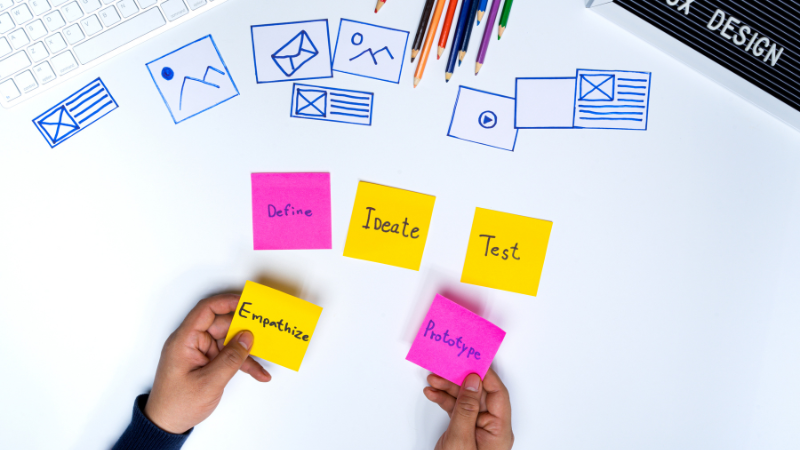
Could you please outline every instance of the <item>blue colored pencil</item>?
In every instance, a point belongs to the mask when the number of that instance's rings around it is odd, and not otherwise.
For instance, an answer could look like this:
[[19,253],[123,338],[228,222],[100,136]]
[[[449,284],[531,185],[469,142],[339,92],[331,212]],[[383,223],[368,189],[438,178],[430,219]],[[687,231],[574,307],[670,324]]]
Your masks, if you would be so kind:
[[477,25],[479,25],[484,15],[488,5],[488,0],[481,0],[477,15]]
[[[446,82],[449,82],[455,69],[457,59],[457,54],[462,45],[466,33],[466,29],[468,25],[471,27],[472,23],[469,19],[469,14],[472,8],[472,0],[463,0],[458,21],[452,43],[451,44],[451,50],[447,64],[446,75]],[[477,2],[479,0],[473,0]]]
[[480,0],[473,0],[471,5],[469,18],[462,44],[460,46],[458,60],[458,65],[460,66],[467,52],[472,32],[475,27],[472,25],[475,21],[476,15],[480,4]]

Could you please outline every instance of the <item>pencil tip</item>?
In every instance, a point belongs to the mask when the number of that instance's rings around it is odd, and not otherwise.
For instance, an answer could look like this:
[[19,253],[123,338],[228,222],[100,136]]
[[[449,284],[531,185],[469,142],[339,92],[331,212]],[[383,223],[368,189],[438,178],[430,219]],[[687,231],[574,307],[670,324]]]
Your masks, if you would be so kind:
[[414,80],[414,88],[416,88],[420,81],[420,78],[415,77]]
[[447,72],[446,75],[446,82],[449,82],[452,76],[452,72]]
[[505,28],[505,27],[500,26],[498,30],[498,41],[501,38],[504,32]]
[[480,63],[476,63],[475,74],[476,75],[478,75],[478,73],[480,70],[482,66],[482,64]]

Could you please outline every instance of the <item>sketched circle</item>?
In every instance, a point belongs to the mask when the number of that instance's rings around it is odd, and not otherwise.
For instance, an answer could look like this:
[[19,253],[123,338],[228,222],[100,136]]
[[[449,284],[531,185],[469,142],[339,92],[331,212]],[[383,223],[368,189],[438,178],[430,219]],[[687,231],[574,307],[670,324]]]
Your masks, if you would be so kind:
[[[491,111],[487,110],[480,114],[478,119],[479,123],[483,128],[490,129],[496,126],[497,122],[497,118],[496,114]],[[492,119],[491,124],[485,124],[483,119],[488,116]]]
[[[352,36],[351,40],[352,44],[357,46],[362,44],[363,42],[363,35],[360,33],[357,32]],[[356,37],[357,38],[359,39],[357,43],[356,41]]]
[[161,72],[161,76],[166,80],[168,81],[174,78],[174,70],[169,67],[164,67]]

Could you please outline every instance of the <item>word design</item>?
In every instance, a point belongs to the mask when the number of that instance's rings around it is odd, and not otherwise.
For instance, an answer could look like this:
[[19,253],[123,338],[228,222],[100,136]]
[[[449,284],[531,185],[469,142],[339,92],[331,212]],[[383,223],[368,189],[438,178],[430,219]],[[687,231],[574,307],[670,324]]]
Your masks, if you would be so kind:
[[708,30],[718,31],[722,37],[733,42],[737,47],[741,47],[747,43],[743,50],[759,58],[764,54],[763,61],[773,67],[777,64],[784,51],[782,46],[779,50],[776,43],[772,42],[769,38],[761,35],[748,25],[743,25],[740,20],[731,15],[727,15],[727,21],[725,11],[717,9],[707,25]]

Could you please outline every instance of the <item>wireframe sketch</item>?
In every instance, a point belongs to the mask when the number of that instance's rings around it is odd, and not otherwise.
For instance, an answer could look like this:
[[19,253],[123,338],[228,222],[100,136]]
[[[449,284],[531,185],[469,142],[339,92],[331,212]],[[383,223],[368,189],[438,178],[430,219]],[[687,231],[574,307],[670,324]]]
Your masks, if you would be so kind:
[[100,78],[97,78],[33,120],[34,124],[51,147],[57,146],[117,108],[118,105]]
[[296,83],[293,88],[291,117],[364,125],[371,125],[372,117],[374,93],[300,84]]
[[251,34],[257,83],[267,83],[332,77],[330,41],[327,19],[297,22],[257,25],[251,26]]
[[461,86],[460,85],[448,133],[448,136],[496,148],[510,151],[514,151],[518,131],[514,126],[514,98]]
[[612,71],[578,69],[575,77],[533,78],[517,78],[516,91],[515,124],[516,128],[587,128],[633,130],[646,130],[648,120],[651,76],[650,72]]
[[333,63],[333,70],[344,73],[391,82],[398,83],[402,72],[404,55],[409,35],[408,32],[345,19],[341,19]]
[[211,36],[209,35],[176,50],[147,64],[148,69],[164,102],[176,124],[212,108],[238,95],[238,90]]

